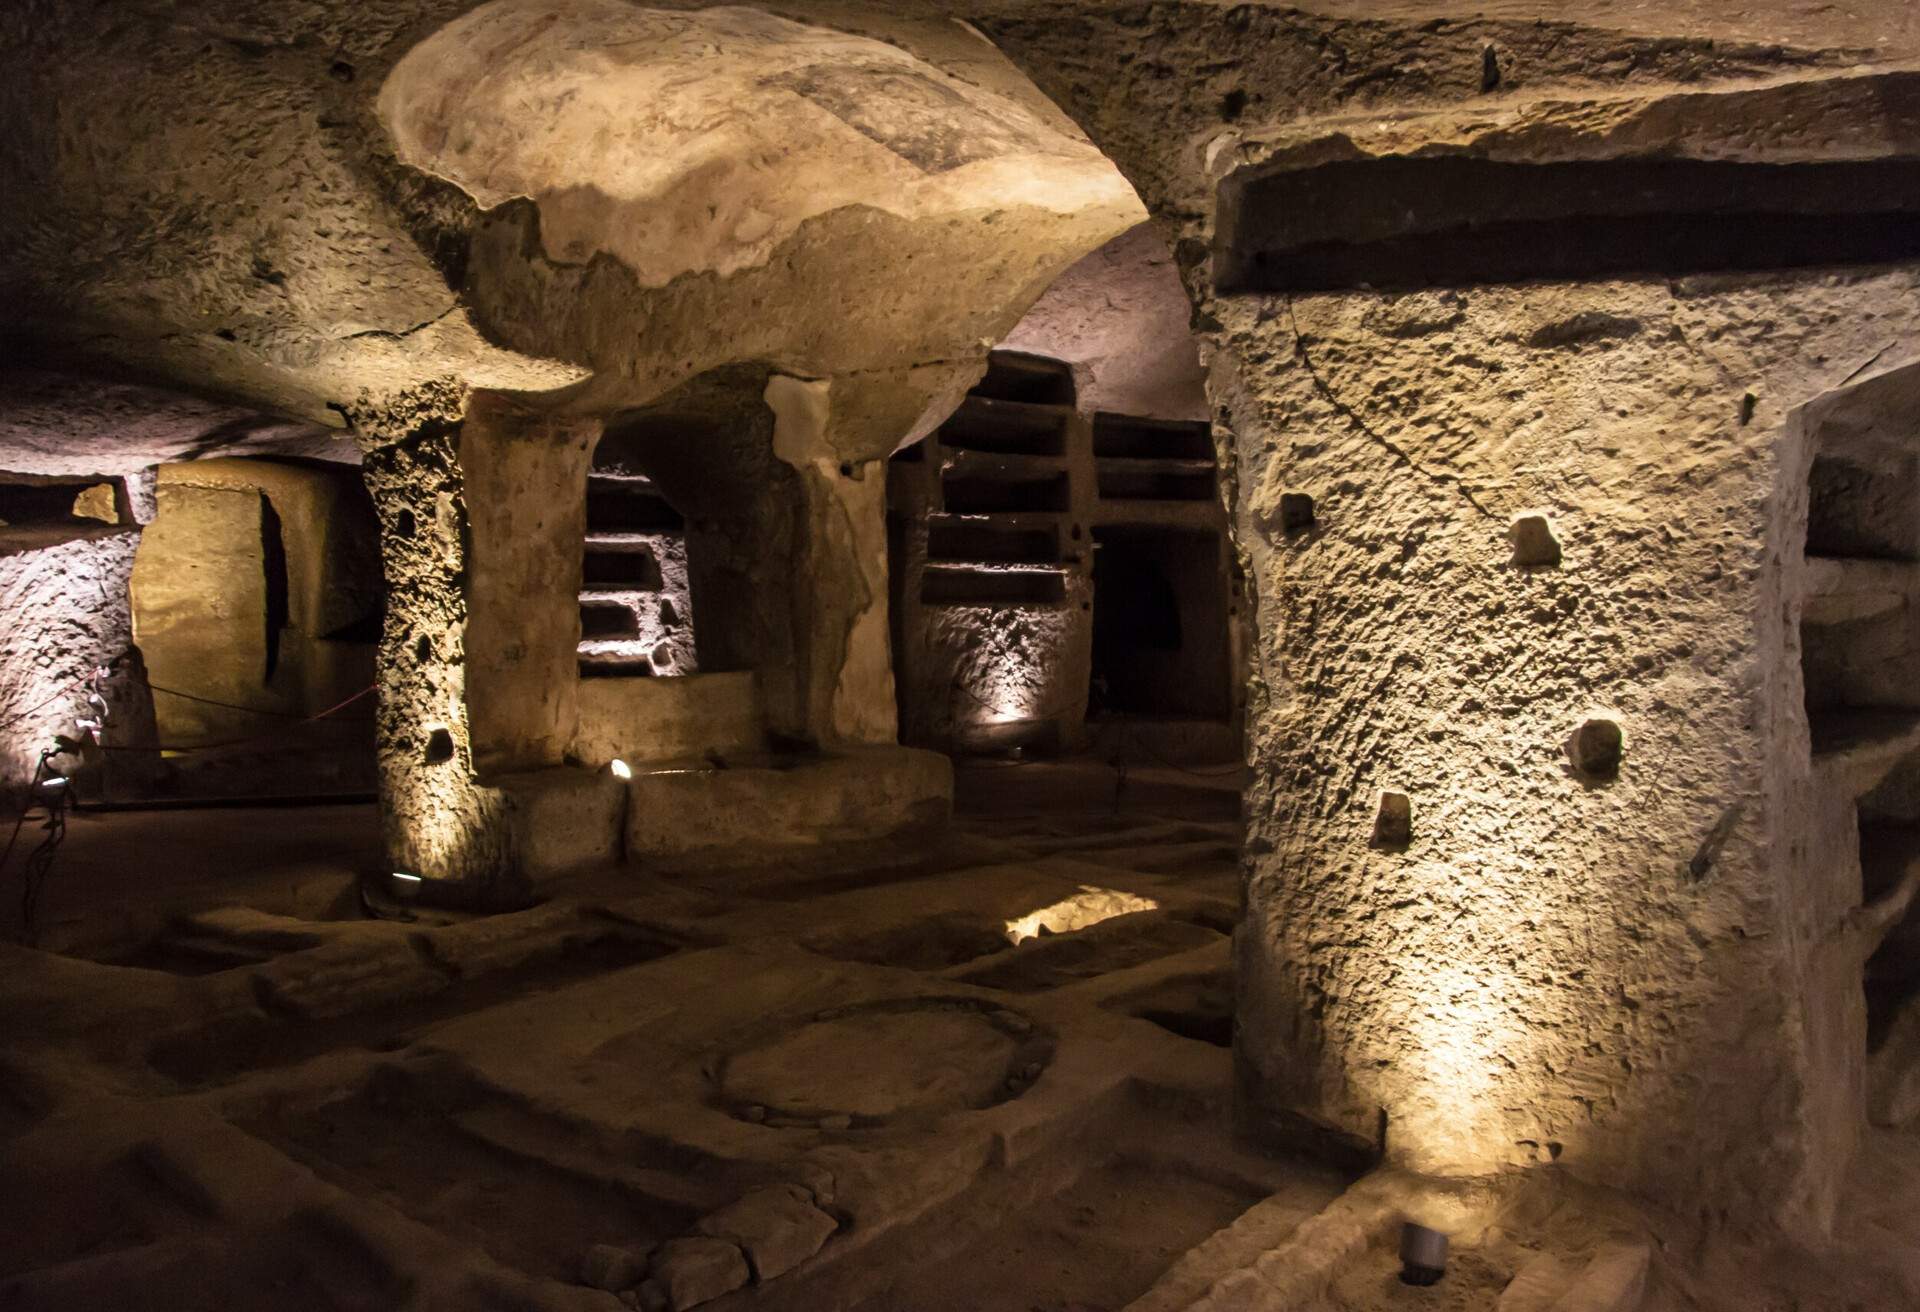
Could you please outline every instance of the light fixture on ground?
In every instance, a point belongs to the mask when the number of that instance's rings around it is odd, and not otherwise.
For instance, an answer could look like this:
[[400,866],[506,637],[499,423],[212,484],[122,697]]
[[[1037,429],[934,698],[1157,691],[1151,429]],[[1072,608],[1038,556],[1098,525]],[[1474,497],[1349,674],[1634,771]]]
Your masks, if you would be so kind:
[[1442,1232],[1409,1220],[1403,1226],[1400,1239],[1401,1279],[1403,1283],[1419,1286],[1433,1285],[1443,1278],[1449,1245],[1448,1236]]
[[615,778],[624,781],[632,779],[632,769],[623,759],[615,758],[609,762],[609,770]]
[[390,873],[390,887],[396,897],[409,899],[418,895],[423,885],[423,880],[420,875],[397,870]]

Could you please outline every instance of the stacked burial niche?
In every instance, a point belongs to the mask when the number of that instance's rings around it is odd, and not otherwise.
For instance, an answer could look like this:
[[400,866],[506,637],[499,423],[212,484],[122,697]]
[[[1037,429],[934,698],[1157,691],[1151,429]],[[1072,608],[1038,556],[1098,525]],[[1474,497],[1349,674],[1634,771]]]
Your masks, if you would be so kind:
[[1867,932],[1862,944],[1869,1114],[1890,1125],[1920,1115],[1920,833],[1920,367],[1911,366],[1843,390],[1808,406],[1799,419],[1807,451],[1805,571],[1800,603],[1801,668],[1821,811],[1832,830],[1825,851],[1858,853],[1840,900]]
[[1067,363],[1021,352],[994,351],[985,374],[947,421],[925,440],[896,454],[888,470],[895,643],[903,742],[953,751],[1084,749],[1102,717],[1202,722],[1229,734],[1234,711],[1233,578],[1209,424],[1083,410]]
[[580,601],[579,668],[583,677],[693,674],[699,669],[693,634],[685,519],[639,465],[642,431],[630,428],[609,433],[597,444],[588,476]]
[[1646,274],[1668,275],[1901,261],[1920,256],[1920,164],[1904,159],[1783,164],[1637,156],[1595,160],[1504,160],[1454,153],[1331,160],[1295,168],[1283,160],[1230,177],[1222,186],[1216,283],[1222,291],[1330,291],[1363,286],[1386,289]]

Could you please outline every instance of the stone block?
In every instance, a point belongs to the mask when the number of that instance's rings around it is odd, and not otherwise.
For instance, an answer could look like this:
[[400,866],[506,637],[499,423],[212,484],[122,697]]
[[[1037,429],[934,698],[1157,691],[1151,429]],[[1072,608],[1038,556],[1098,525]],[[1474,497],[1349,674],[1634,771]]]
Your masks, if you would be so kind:
[[1522,567],[1548,567],[1560,565],[1562,559],[1562,549],[1547,518],[1542,515],[1521,515],[1512,522],[1507,535],[1512,547],[1511,564]]
[[598,1244],[588,1249],[582,1260],[582,1281],[590,1287],[610,1292],[617,1292],[636,1286],[645,1274],[645,1266],[642,1260],[626,1249],[614,1245]]
[[735,1242],[746,1254],[755,1278],[763,1281],[778,1277],[816,1254],[838,1227],[834,1218],[817,1208],[808,1193],[794,1185],[778,1185],[754,1190],[732,1204],[705,1217],[697,1227],[702,1234]]
[[791,762],[763,758],[716,766],[704,763],[635,771],[629,786],[628,851],[637,854],[672,854],[737,847],[863,840],[944,817],[952,803],[952,766],[946,757],[926,751],[889,746],[851,749]]
[[1552,1312],[1633,1312],[1641,1303],[1651,1262],[1650,1249],[1643,1243],[1616,1242],[1603,1245],[1577,1276],[1571,1286],[1552,1305]]
[[689,1237],[667,1241],[652,1256],[649,1284],[657,1282],[673,1312],[680,1312],[718,1298],[747,1284],[751,1276],[745,1255],[737,1245],[729,1241],[708,1237]]
[[572,768],[558,768],[498,778],[495,785],[511,804],[512,848],[518,869],[533,882],[619,859],[624,786],[607,771]]

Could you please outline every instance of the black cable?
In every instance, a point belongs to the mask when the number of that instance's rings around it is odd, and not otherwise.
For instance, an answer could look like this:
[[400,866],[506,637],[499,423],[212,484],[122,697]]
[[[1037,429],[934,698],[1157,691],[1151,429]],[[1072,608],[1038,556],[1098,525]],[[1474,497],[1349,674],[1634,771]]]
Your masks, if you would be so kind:
[[63,782],[45,803],[49,815],[44,826],[46,836],[28,857],[24,871],[22,902],[24,943],[32,947],[37,939],[37,920],[42,894],[56,854],[66,835],[67,812],[71,804],[70,787]]
[[89,682],[89,676],[77,679],[64,686],[40,702],[16,714],[0,724],[0,730],[5,730],[26,719],[65,695],[74,692]]
[[[151,691],[202,704],[240,711],[260,716],[304,721],[315,717],[303,712],[280,711],[217,700],[150,683],[148,687]],[[341,722],[360,723],[372,723],[374,716],[357,717],[339,717]]]
[[[270,731],[211,743],[192,745],[116,745],[96,744],[100,752],[171,752],[183,754],[216,750],[279,739],[280,731]],[[364,689],[343,701],[318,713],[298,717],[301,724],[326,722],[352,724],[375,723],[374,717],[342,717],[331,719],[335,712],[376,691],[377,684]]]
[[47,760],[52,753],[50,749],[41,753],[32,780],[28,786],[27,799],[17,820],[4,850],[0,850],[0,875],[2,875],[26,820],[33,808],[33,802],[38,788],[42,780]]
[[51,867],[53,856],[64,837],[65,830],[66,784],[63,778],[53,801],[46,800],[48,790],[42,788],[49,758],[59,749],[49,748],[41,751],[28,791],[28,796],[4,849],[0,851],[0,875],[3,875],[20,833],[38,800],[47,807],[48,817],[45,827],[49,836],[28,855],[25,866],[21,901],[22,921],[21,938],[30,947],[37,939],[36,922],[41,891]]

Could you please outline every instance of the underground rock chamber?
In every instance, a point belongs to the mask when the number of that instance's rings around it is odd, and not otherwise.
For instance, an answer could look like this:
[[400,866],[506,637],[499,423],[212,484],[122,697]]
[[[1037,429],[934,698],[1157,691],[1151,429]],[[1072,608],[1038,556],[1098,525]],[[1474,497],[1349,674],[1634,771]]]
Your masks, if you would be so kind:
[[[1914,16],[1888,2],[1413,13],[1407,4],[1043,9],[654,7],[617,0],[392,5],[374,25],[269,0],[195,25],[58,6],[0,22],[11,114],[0,272],[14,309],[0,399],[0,794],[32,804],[0,883],[10,917],[20,857],[43,876],[0,956],[0,1174],[38,1204],[0,1237],[0,1304],[34,1307],[350,1306],[1175,1312],[1230,1308],[1906,1308],[1918,1300],[1915,705],[1914,160]],[[59,783],[31,775],[62,738]],[[1403,1251],[1409,1221],[1447,1245]]]

